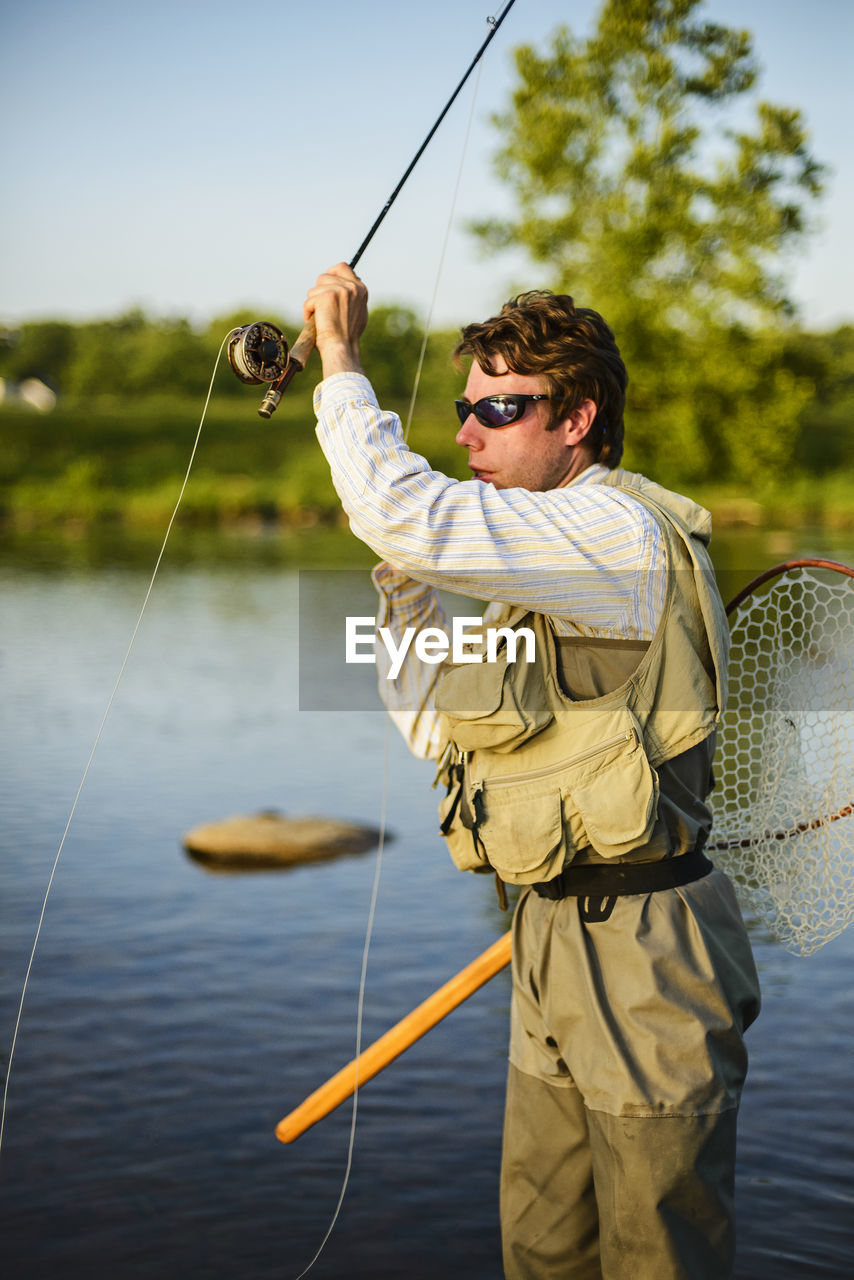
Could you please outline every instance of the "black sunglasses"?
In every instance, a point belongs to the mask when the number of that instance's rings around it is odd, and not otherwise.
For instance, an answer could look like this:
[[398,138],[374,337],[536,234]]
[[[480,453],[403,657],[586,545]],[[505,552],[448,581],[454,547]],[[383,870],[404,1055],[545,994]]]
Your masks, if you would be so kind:
[[473,404],[464,400],[456,400],[455,403],[460,423],[464,424],[470,414],[474,413],[477,421],[487,428],[499,428],[515,422],[524,415],[528,402],[545,401],[551,398],[544,394],[530,394],[500,393],[482,398]]

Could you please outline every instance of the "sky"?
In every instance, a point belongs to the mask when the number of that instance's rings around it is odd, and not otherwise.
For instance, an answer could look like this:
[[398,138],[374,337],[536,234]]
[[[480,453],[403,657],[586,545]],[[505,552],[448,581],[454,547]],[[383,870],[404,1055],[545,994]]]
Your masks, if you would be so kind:
[[[246,7],[222,0],[149,0],[139,6],[104,0],[0,0],[0,104],[3,126],[0,220],[0,324],[45,317],[96,318],[139,306],[155,316],[185,315],[199,324],[245,305],[278,322],[299,317],[305,292],[328,265],[351,258],[487,33],[490,0],[436,0],[424,6],[397,0],[318,0]],[[513,82],[512,48],[526,42],[541,49],[562,22],[582,36],[591,29],[599,0],[518,0],[459,98],[358,266],[375,302],[407,304],[424,319],[436,294],[433,324],[451,325],[490,315],[513,290],[542,282],[520,255],[485,257],[465,225],[476,218],[510,212],[510,200],[491,168],[498,137],[489,116],[505,107]],[[849,248],[854,202],[854,161],[851,156],[854,2],[841,0],[706,0],[701,12],[710,20],[752,30],[762,70],[757,96],[804,110],[814,154],[830,168],[816,230],[790,267],[791,290],[804,324],[817,329],[854,321],[854,257]],[[441,275],[438,267],[451,220]]]

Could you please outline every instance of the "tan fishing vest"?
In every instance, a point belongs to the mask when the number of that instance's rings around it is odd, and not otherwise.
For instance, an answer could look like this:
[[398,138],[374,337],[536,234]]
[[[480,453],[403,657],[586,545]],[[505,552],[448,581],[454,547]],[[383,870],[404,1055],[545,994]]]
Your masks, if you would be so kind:
[[661,619],[650,643],[577,638],[557,640],[545,616],[508,606],[490,625],[533,628],[537,642],[534,661],[508,661],[506,644],[498,651],[498,661],[453,665],[438,682],[436,700],[449,742],[438,771],[448,790],[440,806],[441,829],[456,865],[465,870],[494,870],[508,883],[528,884],[550,880],[569,863],[600,863],[611,860],[651,862],[703,846],[712,823],[704,801],[710,788],[715,726],[725,705],[729,631],[707,550],[711,518],[693,503],[639,476],[617,469],[601,481],[626,491],[653,515],[662,533],[666,557],[666,596]]

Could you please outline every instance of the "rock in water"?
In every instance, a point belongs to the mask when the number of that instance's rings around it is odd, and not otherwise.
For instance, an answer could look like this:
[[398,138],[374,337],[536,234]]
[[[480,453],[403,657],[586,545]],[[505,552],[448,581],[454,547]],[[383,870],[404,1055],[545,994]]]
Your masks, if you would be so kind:
[[306,816],[290,817],[274,811],[266,811],[253,816],[232,816],[221,821],[197,826],[183,837],[184,848],[195,859],[214,870],[238,871],[286,867],[365,851],[378,845],[378,829],[336,819]]

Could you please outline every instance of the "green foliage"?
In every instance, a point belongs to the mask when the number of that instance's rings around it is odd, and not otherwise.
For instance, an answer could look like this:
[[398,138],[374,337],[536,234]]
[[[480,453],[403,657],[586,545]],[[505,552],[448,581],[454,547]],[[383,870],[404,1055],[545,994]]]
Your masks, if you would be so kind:
[[369,325],[360,343],[363,366],[370,371],[370,378],[381,402],[404,398],[410,393],[423,339],[423,330],[413,312],[403,308],[378,305],[372,309]]
[[787,361],[796,377],[810,380],[816,390],[801,415],[800,430],[795,450],[795,460],[799,467],[814,476],[843,468],[854,473],[854,325],[845,325],[830,333],[800,333],[792,337],[787,347]]
[[525,46],[516,52],[518,80],[509,111],[495,120],[503,136],[497,169],[513,190],[519,214],[512,220],[483,222],[474,229],[490,249],[519,245],[547,269],[550,285],[605,314],[616,335],[630,374],[626,463],[669,481],[748,475],[759,467],[778,475],[790,460],[800,417],[813,383],[787,359],[790,307],[779,265],[807,228],[806,204],[821,191],[821,168],[811,156],[799,111],[760,102],[753,128],[734,132],[725,111],[753,86],[757,73],[749,34],[700,20],[701,0],[606,0],[591,39],[579,40],[562,27],[544,54]]
[[116,318],[79,324],[51,320],[25,323],[17,331],[8,333],[0,349],[0,375],[15,383],[34,376],[49,384],[64,400],[87,402],[109,397],[157,394],[197,395],[207,387],[216,350],[182,318],[153,321],[137,310]]
[[[198,332],[183,318],[153,319],[136,310],[118,317],[77,324],[52,320],[27,323],[0,336],[0,375],[14,383],[37,376],[58,392],[64,404],[112,403],[119,398],[180,398],[204,395],[213,370],[214,360],[224,338],[233,329],[260,318],[254,311],[244,308],[216,318]],[[381,400],[403,410],[409,399],[423,339],[423,330],[414,312],[398,307],[380,305],[372,310],[369,328],[363,339],[363,360]],[[421,379],[428,395],[454,396],[460,379],[447,356],[457,340],[455,335],[433,335]],[[249,394],[237,379],[228,374],[217,381],[217,395],[238,399]],[[292,343],[302,325],[275,319]]]
[[44,322],[27,322],[15,333],[7,331],[0,345],[0,375],[14,383],[37,377],[57,391],[65,383],[67,372],[74,356],[76,331],[72,323],[52,320]]
[[105,396],[137,396],[146,394],[199,395],[205,390],[213,366],[213,358],[203,338],[192,330],[188,322],[182,318],[151,321],[139,312],[132,312],[116,320],[99,321],[80,326],[76,333],[75,357],[70,369],[66,389],[69,398],[89,402]]

